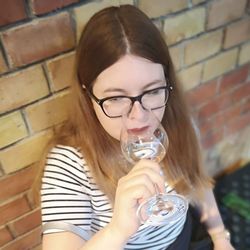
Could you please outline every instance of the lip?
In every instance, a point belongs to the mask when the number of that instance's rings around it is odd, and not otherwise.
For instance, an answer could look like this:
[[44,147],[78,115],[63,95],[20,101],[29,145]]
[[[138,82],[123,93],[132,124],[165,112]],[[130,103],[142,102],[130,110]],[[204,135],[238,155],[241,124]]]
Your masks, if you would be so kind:
[[137,134],[142,133],[148,130],[149,126],[143,126],[145,127],[137,128],[128,129],[128,132],[133,134]]

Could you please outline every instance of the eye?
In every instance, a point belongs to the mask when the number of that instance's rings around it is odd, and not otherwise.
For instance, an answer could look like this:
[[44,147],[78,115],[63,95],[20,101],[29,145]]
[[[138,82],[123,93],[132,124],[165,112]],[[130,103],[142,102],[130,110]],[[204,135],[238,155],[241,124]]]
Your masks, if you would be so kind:
[[117,105],[121,105],[128,102],[127,98],[116,96],[118,97],[110,97],[110,99],[105,100],[105,105],[114,105],[112,104]]
[[154,89],[150,91],[146,94],[151,95],[158,95],[162,93],[163,89]]
[[113,98],[106,100],[113,103],[118,102],[124,101],[122,100],[125,98],[119,97],[113,97]]

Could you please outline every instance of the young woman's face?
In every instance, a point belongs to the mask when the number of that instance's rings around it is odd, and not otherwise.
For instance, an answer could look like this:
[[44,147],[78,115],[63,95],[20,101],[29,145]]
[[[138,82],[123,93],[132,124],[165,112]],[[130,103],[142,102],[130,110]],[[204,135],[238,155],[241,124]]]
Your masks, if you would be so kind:
[[[126,96],[137,96],[148,90],[154,89],[158,87],[166,86],[166,82],[163,68],[161,64],[154,63],[144,58],[131,55],[125,55],[118,61],[103,71],[97,78],[93,87],[93,93],[98,99],[102,99],[108,97],[123,95]],[[111,118],[105,115],[100,106],[94,101],[93,102],[94,109],[98,119],[106,132],[114,138],[119,140],[122,126],[122,117],[115,118]],[[147,112],[137,100],[128,114],[134,128],[140,128],[148,124],[144,124],[146,115],[147,117]],[[162,107],[153,111],[156,117],[161,121],[166,107]]]

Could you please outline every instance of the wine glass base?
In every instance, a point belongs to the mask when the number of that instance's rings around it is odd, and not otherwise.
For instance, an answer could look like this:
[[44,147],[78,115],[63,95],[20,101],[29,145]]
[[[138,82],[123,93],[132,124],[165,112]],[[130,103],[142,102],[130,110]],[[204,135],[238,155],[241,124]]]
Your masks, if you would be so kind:
[[147,224],[157,226],[165,224],[170,224],[174,223],[178,221],[186,215],[188,208],[188,203],[186,198],[180,195],[174,194],[159,194],[153,197],[152,197],[144,202],[139,206],[137,211],[137,215],[140,220],[141,224]]

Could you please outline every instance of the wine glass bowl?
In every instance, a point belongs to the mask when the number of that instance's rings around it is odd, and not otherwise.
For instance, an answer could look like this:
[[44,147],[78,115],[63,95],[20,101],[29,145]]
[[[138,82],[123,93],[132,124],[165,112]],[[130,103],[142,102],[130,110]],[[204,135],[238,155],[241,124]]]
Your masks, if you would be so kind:
[[[145,117],[141,124],[134,121],[129,116],[129,114],[124,114],[122,118],[123,125],[120,138],[121,150],[127,161],[133,164],[137,163],[140,159],[148,159],[160,163],[165,157],[169,144],[169,140],[165,130],[158,119],[151,110],[145,110]],[[186,214],[188,205],[186,200],[183,196],[175,194],[160,193],[157,184],[155,184],[156,195],[141,203],[138,208],[137,215],[142,224],[159,225],[176,222]]]
[[120,140],[122,153],[129,162],[134,164],[142,159],[147,159],[152,160],[159,163],[165,156],[169,143],[168,137],[166,132],[157,118],[153,114],[152,112],[148,111],[147,118],[147,125],[142,127],[137,128],[129,126],[128,118],[126,116],[123,116],[123,127],[121,132],[121,136]]

